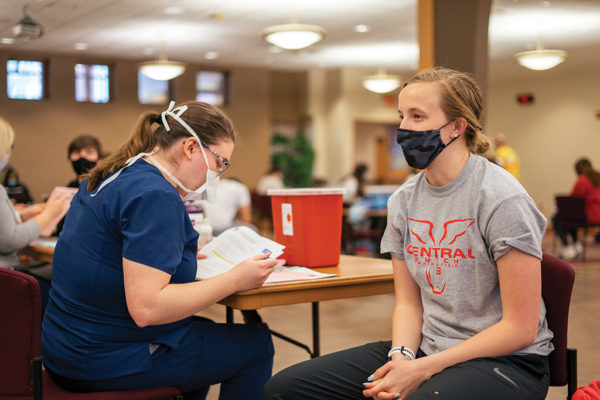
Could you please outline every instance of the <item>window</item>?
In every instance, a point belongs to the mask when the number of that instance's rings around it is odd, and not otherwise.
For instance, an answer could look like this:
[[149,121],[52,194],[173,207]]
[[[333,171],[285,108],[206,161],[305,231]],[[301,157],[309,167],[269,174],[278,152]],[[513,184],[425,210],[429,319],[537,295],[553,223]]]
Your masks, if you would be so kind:
[[138,72],[138,99],[141,104],[166,104],[171,96],[170,97],[171,92],[170,88],[169,81],[155,80],[148,77],[140,72]]
[[228,104],[227,91],[227,80],[228,76],[225,72],[211,71],[198,71],[196,79],[196,87],[197,91],[196,100],[218,106],[222,106]]
[[107,65],[89,64],[76,64],[74,68],[75,72],[75,95],[76,101],[81,102],[106,103],[109,101],[109,68]]
[[8,97],[12,99],[41,100],[44,96],[44,64],[40,61],[14,60],[8,60],[6,65],[7,71],[7,87]]

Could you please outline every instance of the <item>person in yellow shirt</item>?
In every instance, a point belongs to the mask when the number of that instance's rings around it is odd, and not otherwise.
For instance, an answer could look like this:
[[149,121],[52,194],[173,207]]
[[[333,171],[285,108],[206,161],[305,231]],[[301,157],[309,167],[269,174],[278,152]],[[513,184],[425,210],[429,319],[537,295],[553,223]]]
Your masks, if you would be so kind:
[[495,158],[494,161],[513,175],[517,179],[519,179],[520,173],[520,165],[519,158],[515,150],[506,144],[506,137],[503,133],[499,133],[495,136],[494,141],[496,148]]

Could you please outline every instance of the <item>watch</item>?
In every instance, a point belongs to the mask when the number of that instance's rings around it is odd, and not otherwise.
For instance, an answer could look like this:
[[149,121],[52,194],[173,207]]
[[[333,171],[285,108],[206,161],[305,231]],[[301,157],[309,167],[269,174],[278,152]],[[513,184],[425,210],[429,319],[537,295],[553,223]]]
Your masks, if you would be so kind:
[[410,360],[415,360],[416,358],[414,352],[409,348],[405,346],[400,346],[402,347],[395,347],[390,350],[387,355],[389,360],[394,353],[400,353],[404,356],[408,358]]

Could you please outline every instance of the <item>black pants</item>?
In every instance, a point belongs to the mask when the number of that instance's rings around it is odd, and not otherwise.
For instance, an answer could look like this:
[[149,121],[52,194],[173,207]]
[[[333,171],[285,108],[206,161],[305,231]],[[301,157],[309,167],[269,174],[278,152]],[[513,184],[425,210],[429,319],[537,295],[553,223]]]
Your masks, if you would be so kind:
[[[405,398],[408,400],[545,400],[549,384],[549,373],[547,356],[525,355],[493,358],[479,358],[464,362],[448,368],[434,375],[420,386],[418,390]],[[267,382],[263,392],[263,400],[310,400],[349,399],[364,400],[362,383],[377,369],[387,362],[387,354],[392,344],[388,342],[377,342],[327,355],[297,364],[278,373]],[[421,351],[418,356],[425,356]]]
[[568,229],[562,228],[558,222],[556,213],[551,218],[552,223],[553,227],[563,246],[568,246],[568,235],[570,235],[574,244],[578,241],[578,236],[577,229]]

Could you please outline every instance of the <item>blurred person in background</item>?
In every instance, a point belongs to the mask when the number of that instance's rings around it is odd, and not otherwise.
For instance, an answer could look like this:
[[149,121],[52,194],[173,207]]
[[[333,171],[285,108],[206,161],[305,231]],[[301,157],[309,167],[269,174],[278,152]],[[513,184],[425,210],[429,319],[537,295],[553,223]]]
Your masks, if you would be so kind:
[[251,200],[250,193],[247,187],[237,179],[233,178],[227,178],[220,181],[216,191],[216,200],[213,202],[201,201],[203,210],[213,230],[215,236],[234,226],[242,225],[251,226],[252,221]]
[[[588,222],[593,224],[600,223],[600,173],[594,170],[589,159],[585,158],[581,158],[575,162],[574,167],[577,175],[577,179],[570,194],[573,197],[581,197],[585,198],[585,210]],[[552,218],[552,223],[555,231],[562,243],[563,247],[559,255],[562,259],[574,259],[583,251],[583,245],[578,239],[577,229],[562,229],[557,220],[556,213]],[[568,238],[570,236],[572,241],[570,244]]]
[[517,180],[520,178],[520,165],[519,158],[515,150],[511,147],[507,145],[507,140],[505,134],[501,133],[497,133],[494,139],[496,150],[494,158],[494,162],[502,167],[512,174]]
[[68,158],[76,175],[75,179],[74,179],[67,184],[68,187],[78,188],[88,172],[95,167],[97,163],[102,157],[102,147],[99,140],[94,136],[85,134],[77,137],[70,142],[68,148]]
[[368,170],[368,166],[364,163],[360,163],[355,166],[352,174],[348,176],[344,179],[342,183],[344,188],[346,189],[346,193],[344,195],[344,203],[352,204],[357,201],[360,197],[364,196],[366,176]]
[[26,185],[25,185],[20,181],[19,176],[16,170],[9,166],[6,170],[3,184],[4,184],[6,190],[9,198],[13,201],[15,205],[20,204],[29,204],[33,203],[33,200]]
[[[0,185],[0,267],[16,269],[34,276],[40,284],[42,307],[42,313],[44,312],[50,288],[50,281],[34,273],[22,268],[22,260],[17,253],[39,237],[41,231],[49,225],[59,216],[63,209],[66,201],[65,196],[58,196],[50,197],[46,203],[32,206],[22,209],[22,213],[18,212],[9,198],[4,187]],[[4,170],[8,163],[14,144],[14,132],[10,124],[0,117],[0,170]]]

